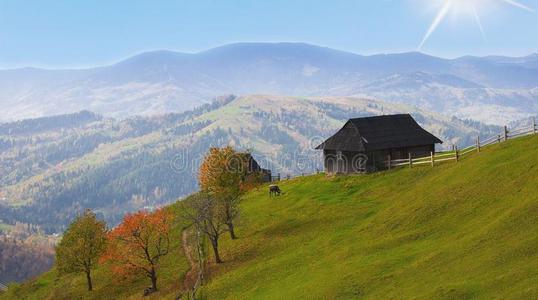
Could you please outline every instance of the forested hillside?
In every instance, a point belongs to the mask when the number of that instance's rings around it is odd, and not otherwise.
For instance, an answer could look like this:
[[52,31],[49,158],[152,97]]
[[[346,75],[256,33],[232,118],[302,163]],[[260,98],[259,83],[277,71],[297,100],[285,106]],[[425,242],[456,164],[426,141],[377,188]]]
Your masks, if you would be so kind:
[[[0,225],[8,229],[19,223],[25,226],[36,226],[45,234],[61,233],[72,219],[85,208],[91,208],[111,225],[117,224],[126,212],[161,206],[197,190],[196,174],[201,157],[212,146],[232,145],[242,151],[250,150],[262,166],[282,175],[308,173],[321,169],[319,152],[312,150],[320,141],[334,133],[348,118],[385,113],[411,112],[419,122],[445,141],[444,147],[451,147],[452,142],[462,145],[472,143],[479,132],[485,136],[498,133],[499,128],[443,116],[403,105],[396,105],[370,99],[338,97],[306,98],[275,96],[231,96],[218,99],[213,103],[188,112],[151,117],[139,117],[120,120],[105,118],[87,111],[74,114],[0,124]],[[30,251],[28,261],[38,265],[44,260],[43,268],[50,265],[50,261],[42,259],[43,254]],[[25,239],[16,239],[23,247]]]
[[0,168],[2,175],[0,179],[0,220],[10,225],[19,222],[38,225],[47,233],[60,233],[79,211],[90,207],[111,224],[117,224],[125,212],[162,205],[193,192],[197,186],[195,173],[202,155],[212,146],[232,145],[237,149],[251,151],[262,166],[282,175],[314,172],[321,168],[319,152],[312,150],[317,144],[340,128],[348,118],[378,114],[409,112],[426,128],[445,141],[444,147],[450,148],[452,144],[466,145],[472,143],[479,133],[486,136],[498,133],[499,128],[475,122],[458,120],[404,105],[398,105],[370,99],[339,97],[230,96],[188,112],[152,117],[139,117],[122,120],[103,118],[88,112],[0,125]]
[[14,282],[21,282],[29,278],[35,277],[48,270],[52,267],[54,260],[54,244],[57,238],[44,235],[37,226],[27,225],[18,222],[15,226],[11,226],[8,230],[0,230],[0,282],[5,283]]

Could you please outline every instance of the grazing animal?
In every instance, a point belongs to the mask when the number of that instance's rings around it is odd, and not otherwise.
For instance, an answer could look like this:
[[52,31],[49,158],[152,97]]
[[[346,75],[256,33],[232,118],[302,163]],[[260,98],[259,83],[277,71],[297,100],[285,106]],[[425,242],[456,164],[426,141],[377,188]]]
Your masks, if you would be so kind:
[[272,196],[277,196],[281,195],[281,191],[278,185],[270,185],[269,188],[269,195]]
[[149,288],[145,288],[144,291],[144,297],[148,296],[154,292],[156,291],[151,287],[147,287]]

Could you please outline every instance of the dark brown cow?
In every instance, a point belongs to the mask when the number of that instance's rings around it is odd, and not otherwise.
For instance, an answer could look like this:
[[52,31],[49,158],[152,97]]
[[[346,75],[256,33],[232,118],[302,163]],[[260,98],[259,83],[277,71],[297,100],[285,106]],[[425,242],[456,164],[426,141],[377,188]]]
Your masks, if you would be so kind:
[[281,191],[278,185],[270,185],[269,188],[269,195],[272,196],[277,196],[281,195]]

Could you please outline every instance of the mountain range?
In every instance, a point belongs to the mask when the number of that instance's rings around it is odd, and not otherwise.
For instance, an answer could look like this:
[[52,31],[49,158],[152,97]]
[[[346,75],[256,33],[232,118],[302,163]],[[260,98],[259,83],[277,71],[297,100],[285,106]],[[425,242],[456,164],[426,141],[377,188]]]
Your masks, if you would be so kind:
[[182,112],[212,101],[216,97],[231,94],[241,95],[258,94],[301,96],[355,96],[375,98],[390,102],[417,106],[447,115],[501,125],[538,113],[538,54],[518,58],[498,56],[476,57],[469,56],[453,59],[446,59],[415,52],[366,56],[302,43],[240,43],[231,44],[192,54],[167,51],[146,52],[108,66],[74,70],[51,70],[31,68],[0,70],[0,122],[65,113],[71,113],[86,109],[110,117],[124,118],[136,115],[153,115],[171,112]]

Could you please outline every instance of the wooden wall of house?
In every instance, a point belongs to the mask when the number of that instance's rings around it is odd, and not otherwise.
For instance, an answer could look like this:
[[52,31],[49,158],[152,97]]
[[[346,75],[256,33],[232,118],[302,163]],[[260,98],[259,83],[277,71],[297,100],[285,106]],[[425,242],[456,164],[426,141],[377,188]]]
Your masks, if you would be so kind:
[[340,174],[359,173],[365,171],[365,163],[367,163],[367,160],[365,160],[365,154],[361,152],[347,151],[324,150],[324,168],[326,173],[331,174]]
[[[408,148],[402,148],[387,150],[383,150],[366,153],[349,151],[324,150],[324,169],[327,174],[344,174],[368,172],[373,172],[386,169],[386,162],[390,156],[392,160],[397,159],[407,159],[410,152],[413,158],[429,156],[434,150],[435,145],[426,145]],[[368,157],[366,161],[364,161],[364,156]]]
[[[408,148],[391,149],[390,154],[392,159],[406,159],[409,157],[409,153],[411,153],[412,157],[415,158],[429,156],[431,152],[433,152],[436,146],[432,145],[423,145],[425,146],[420,146]],[[387,151],[385,157],[386,158],[387,158],[389,153]]]

